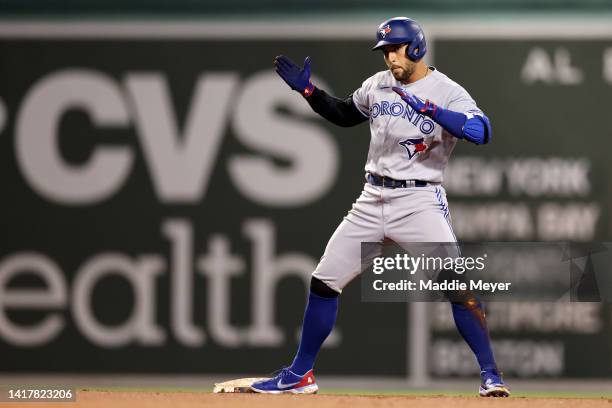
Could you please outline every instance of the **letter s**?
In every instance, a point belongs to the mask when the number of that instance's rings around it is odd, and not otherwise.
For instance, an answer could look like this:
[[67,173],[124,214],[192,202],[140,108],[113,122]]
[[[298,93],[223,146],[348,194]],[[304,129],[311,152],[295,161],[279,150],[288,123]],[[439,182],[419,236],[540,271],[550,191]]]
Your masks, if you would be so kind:
[[[246,146],[261,153],[259,154],[243,154],[232,157],[229,162],[229,174],[240,192],[257,203],[274,207],[297,206],[306,204],[317,199],[329,189],[335,180],[338,167],[338,151],[332,135],[322,126],[311,123],[306,120],[278,112],[277,108],[282,105],[301,117],[319,117],[298,94],[289,90],[285,83],[273,72],[266,70],[255,75],[246,82],[238,101],[233,119],[233,125],[237,138]],[[262,155],[278,157],[289,162],[289,166],[278,166],[269,158]],[[323,80],[315,79],[316,83],[323,84]]]

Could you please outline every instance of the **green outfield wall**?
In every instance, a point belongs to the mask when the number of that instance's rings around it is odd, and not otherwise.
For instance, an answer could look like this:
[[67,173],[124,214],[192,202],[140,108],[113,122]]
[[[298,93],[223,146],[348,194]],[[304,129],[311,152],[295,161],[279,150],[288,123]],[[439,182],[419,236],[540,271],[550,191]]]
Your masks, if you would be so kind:
[[[264,373],[289,362],[295,349],[310,275],[332,233],[362,189],[369,136],[368,123],[352,128],[338,128],[320,118],[274,74],[273,56],[283,53],[299,61],[309,54],[313,61],[314,82],[334,95],[347,96],[367,77],[384,68],[381,55],[370,52],[369,24],[347,39],[342,24],[303,26],[298,37],[284,26],[201,23],[197,25],[95,24],[76,26],[45,24],[0,24],[0,176],[3,182],[0,255],[0,371],[30,373]],[[612,237],[610,165],[612,84],[612,34],[605,27],[577,26],[569,39],[564,24],[515,30],[440,29],[433,22],[429,27],[430,63],[464,86],[493,121],[493,143],[482,147],[460,142],[444,177],[456,234],[464,241],[610,241]],[[600,303],[490,305],[489,317],[501,366],[508,375],[522,377],[612,377],[612,308]],[[321,355],[318,369],[326,374],[409,377],[412,358],[410,305],[362,303],[358,284],[352,283],[343,294],[337,328]],[[475,362],[454,332],[448,304],[430,304],[426,316],[428,372],[433,378],[476,374]]]

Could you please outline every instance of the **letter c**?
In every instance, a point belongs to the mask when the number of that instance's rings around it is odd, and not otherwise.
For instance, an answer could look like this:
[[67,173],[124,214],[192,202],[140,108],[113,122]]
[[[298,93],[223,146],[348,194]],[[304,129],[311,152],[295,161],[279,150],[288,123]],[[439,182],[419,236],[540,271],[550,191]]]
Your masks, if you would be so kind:
[[[27,93],[16,119],[16,138],[15,145],[17,162],[24,177],[32,189],[42,196],[52,201],[64,204],[75,205],[94,204],[107,198],[119,190],[126,179],[133,163],[133,152],[127,147],[98,147],[94,149],[88,162],[82,165],[71,165],[62,159],[58,146],[58,129],[61,118],[67,111],[76,109],[85,111],[94,125],[115,127],[129,125],[129,113],[121,91],[113,79],[101,73],[89,70],[66,70],[46,76],[36,83]],[[83,133],[80,137],[88,137]]]

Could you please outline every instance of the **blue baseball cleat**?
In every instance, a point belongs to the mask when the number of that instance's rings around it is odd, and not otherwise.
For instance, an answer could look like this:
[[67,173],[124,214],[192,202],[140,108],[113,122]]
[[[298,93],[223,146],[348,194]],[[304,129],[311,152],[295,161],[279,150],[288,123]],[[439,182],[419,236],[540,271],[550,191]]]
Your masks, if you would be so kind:
[[479,390],[479,395],[483,397],[510,397],[510,391],[509,387],[505,384],[499,373],[495,369],[490,371],[481,371],[481,377],[482,381]]
[[251,385],[251,390],[258,393],[279,394],[289,393],[294,394],[315,394],[318,390],[313,373],[312,369],[302,376],[295,374],[288,368],[284,368],[280,370],[279,374],[272,378],[256,382]]

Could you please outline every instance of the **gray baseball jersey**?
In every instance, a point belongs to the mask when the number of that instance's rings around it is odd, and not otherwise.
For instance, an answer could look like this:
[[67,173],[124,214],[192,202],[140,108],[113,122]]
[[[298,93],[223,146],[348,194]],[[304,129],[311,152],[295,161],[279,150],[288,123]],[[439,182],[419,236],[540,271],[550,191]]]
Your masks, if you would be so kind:
[[425,77],[411,84],[403,85],[395,79],[389,70],[379,72],[364,81],[361,87],[353,93],[353,100],[358,109],[370,119],[371,139],[365,170],[372,173],[401,180],[413,179],[434,182],[442,182],[444,168],[458,139],[449,134],[430,118],[416,112],[402,100],[390,87],[399,86],[422,99],[428,99],[440,107],[462,113],[480,113],[475,102],[466,90],[445,75],[434,69]]
[[442,180],[444,168],[457,141],[432,120],[414,111],[392,90],[391,86],[401,86],[422,99],[427,99],[444,108],[468,114],[480,113],[474,101],[463,88],[443,74],[434,70],[423,78],[409,85],[401,85],[388,70],[376,74],[364,81],[361,87],[353,93],[353,101],[360,111],[370,119],[371,141],[365,169],[369,172],[401,180],[423,180],[433,183],[423,187],[385,188],[366,183],[362,193],[330,239],[324,253],[313,275],[340,293],[345,285],[361,272],[361,242],[381,243],[387,238],[399,243],[430,242],[457,242],[452,228],[449,209],[444,188],[439,184]]

